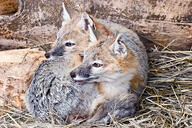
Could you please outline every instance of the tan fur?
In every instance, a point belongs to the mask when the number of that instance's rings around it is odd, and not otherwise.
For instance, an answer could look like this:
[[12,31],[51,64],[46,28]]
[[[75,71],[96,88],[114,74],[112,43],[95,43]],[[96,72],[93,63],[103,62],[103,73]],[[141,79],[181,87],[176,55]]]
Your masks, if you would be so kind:
[[[110,53],[109,47],[111,44],[107,45],[103,48],[103,49],[99,51],[98,56],[95,58],[98,58],[104,61],[106,61],[105,65],[104,63],[104,68],[108,68],[106,69],[113,74],[114,71],[115,73],[115,70],[120,69],[118,70],[122,72],[126,72],[130,69],[134,69],[136,71],[132,72],[132,73],[136,75],[136,73],[138,69],[138,61],[137,56],[134,56],[132,52],[129,49],[128,52],[128,56],[125,58],[121,58],[115,59],[114,56],[110,56],[112,55],[107,53]],[[102,85],[100,84],[102,83],[98,83],[99,87],[98,88],[100,92],[104,95],[109,98],[110,96],[107,95],[105,91],[108,91],[106,87],[105,90]],[[110,93],[115,93],[115,91],[118,91],[118,87],[115,88],[117,89],[115,89]],[[135,86],[137,85],[134,84],[130,87]],[[108,66],[111,65],[113,66]]]
[[128,51],[128,56],[127,57],[123,59],[123,58],[118,59],[118,62],[122,71],[125,71],[129,69],[129,68],[133,68],[138,69],[138,60],[137,56],[133,55],[133,54],[129,49]]
[[73,54],[71,55],[72,61],[71,62],[72,68],[76,67],[77,65],[81,64],[82,60],[82,58],[78,55],[80,54]]
[[104,94],[105,93],[102,87],[101,83],[96,83],[96,85],[98,89],[99,93]]
[[[81,13],[79,14],[80,13],[73,15],[70,20],[66,21],[64,24],[60,29],[57,35],[57,40],[55,44],[52,49],[48,52],[46,53],[51,53],[55,51],[58,48],[62,46],[68,41],[70,41],[75,43],[75,47],[73,48],[69,51],[65,48],[64,50],[66,55],[69,52],[78,53],[82,54],[84,50],[88,47],[91,41],[90,38],[90,34],[91,34],[89,30],[87,28],[87,30],[83,27],[82,26],[82,14]],[[103,39],[107,38],[113,33],[107,29],[104,24],[103,24],[99,22],[93,18],[90,17],[92,20],[94,24],[94,28],[92,25],[93,32],[94,32],[97,39],[103,38]],[[89,23],[88,25],[90,25]]]
[[98,32],[99,32],[100,36],[104,36],[102,37],[107,36],[109,36],[113,33],[107,29],[105,25],[98,22],[92,18],[94,22]]
[[[125,58],[116,58],[116,55],[112,55],[110,48],[111,43],[104,44],[103,46],[100,46],[102,42],[103,41],[99,41],[101,42],[89,48],[87,51],[93,51],[97,53],[93,58],[95,60],[101,60],[104,62],[105,62],[103,67],[110,73],[111,71],[112,75],[111,73],[112,76],[114,72],[119,72],[117,71],[124,72],[129,72],[129,69],[133,69],[133,71],[131,71],[131,74],[136,74],[138,67],[138,60],[136,56],[134,56],[132,52],[128,50],[128,56]],[[127,85],[119,85],[117,86],[112,83],[109,83],[112,85],[104,85],[106,84],[101,82],[96,84],[98,88],[99,93],[101,94],[98,98],[94,99],[92,104],[91,111],[91,115],[95,115],[94,114],[99,106],[105,102],[107,100],[111,100],[118,97],[119,95],[123,94],[127,94],[128,89]],[[91,53],[88,52],[84,54],[86,54],[90,55]],[[110,40],[113,41],[114,39]],[[108,75],[110,75],[109,73]]]
[[[134,55],[133,54],[130,49],[128,52],[130,52],[127,54],[132,56],[127,56],[126,61],[118,60],[120,65],[121,65],[121,69],[125,71],[127,69],[133,66],[134,67],[137,69],[137,73],[136,73],[131,81],[131,88],[137,92],[139,90],[143,90],[139,88],[144,88],[144,87],[146,83],[147,69],[148,69],[147,62],[147,57],[144,45],[142,43],[139,39],[139,38],[136,33],[133,32],[133,31],[126,28],[118,24],[103,20],[99,19],[97,19],[97,23],[98,22],[105,25],[105,29],[106,29],[111,32],[108,36],[111,36],[111,34],[115,35],[120,32],[123,32],[127,34],[131,40],[132,40],[138,45],[140,54]],[[114,70],[114,67],[111,67],[111,70]],[[114,63],[114,61],[112,62],[109,61],[109,63]],[[143,68],[139,65],[143,65],[144,66]],[[103,53],[101,54],[105,55],[107,54]],[[127,47],[128,49],[130,48],[128,47]],[[137,50],[136,52],[138,52]],[[140,93],[139,91],[138,93]],[[144,60],[141,60],[142,59]]]
[[76,43],[76,47],[73,51],[75,52],[84,51],[82,50],[88,46],[88,42],[90,42],[89,39],[89,33],[85,31],[82,30],[78,24],[78,23],[80,20],[80,16],[74,16],[74,18],[73,18],[68,22],[67,23],[64,27],[61,28],[58,34],[58,36],[59,38],[57,43],[56,46],[61,45],[66,41],[69,40],[71,40]]
[[16,0],[1,0],[0,3],[0,15],[11,15],[17,12],[18,8],[18,1]]
[[[145,87],[144,86],[142,83],[144,83],[144,80],[143,80],[137,75],[136,74],[130,82],[132,84],[130,84],[132,91],[136,92],[141,89]],[[144,87],[141,87],[142,86]]]

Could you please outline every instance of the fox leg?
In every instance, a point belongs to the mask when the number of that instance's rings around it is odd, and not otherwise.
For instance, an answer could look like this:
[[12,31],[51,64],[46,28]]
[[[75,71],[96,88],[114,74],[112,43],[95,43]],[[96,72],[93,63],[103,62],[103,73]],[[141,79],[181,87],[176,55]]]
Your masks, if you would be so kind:
[[[113,117],[115,120],[119,120],[123,118],[133,116],[135,113],[137,106],[138,98],[136,94],[132,93],[131,94],[125,95],[120,98],[121,99],[117,99],[109,101],[108,101],[101,105],[98,109],[100,113],[95,113],[100,116],[100,119],[95,122],[98,124],[107,124],[111,122]],[[100,109],[102,110],[99,110]]]

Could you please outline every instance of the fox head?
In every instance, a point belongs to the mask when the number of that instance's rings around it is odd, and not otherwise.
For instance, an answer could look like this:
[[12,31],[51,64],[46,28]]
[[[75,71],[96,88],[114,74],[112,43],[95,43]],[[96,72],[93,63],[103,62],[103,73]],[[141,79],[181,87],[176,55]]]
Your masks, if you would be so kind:
[[134,43],[126,34],[122,33],[119,33],[116,38],[112,38],[102,41],[101,40],[96,43],[92,46],[87,49],[84,53],[84,58],[82,63],[77,67],[73,70],[72,70],[70,74],[74,81],[79,82],[114,82],[119,81],[123,78],[127,79],[127,81],[130,81],[136,73],[138,68],[138,58],[137,56],[129,45],[129,44]]
[[[73,53],[75,52],[81,54],[84,49],[88,46],[90,42],[94,42],[98,36],[96,38],[96,35],[99,35],[96,29],[97,29],[96,26],[101,28],[99,24],[90,16],[85,12],[79,15],[70,16],[63,3],[63,8],[62,19],[63,19],[61,28],[60,29],[57,34],[57,38],[55,46],[49,51],[45,54],[46,59],[47,58],[51,58],[55,56],[61,56],[65,55],[69,53]],[[93,34],[93,33],[97,33],[98,34]]]

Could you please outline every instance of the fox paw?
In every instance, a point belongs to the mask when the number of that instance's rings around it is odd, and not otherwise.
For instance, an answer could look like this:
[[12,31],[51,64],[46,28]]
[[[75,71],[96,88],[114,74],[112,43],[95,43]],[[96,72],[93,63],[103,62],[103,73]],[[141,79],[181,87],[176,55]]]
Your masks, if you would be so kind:
[[101,108],[100,112],[97,112],[96,114],[101,116],[96,116],[99,117],[96,121],[95,120],[96,124],[108,124],[113,122],[111,121],[117,121],[127,117],[130,117],[134,115],[136,111],[137,101],[137,96],[133,94],[132,94],[130,95],[129,95],[120,100],[114,100],[108,101],[102,104],[99,108],[100,110]]
[[97,121],[94,123],[99,124],[109,124],[114,122],[112,121],[117,121],[127,117],[131,117],[135,114],[136,108],[135,110],[135,105],[134,107],[126,108],[121,108],[117,110],[113,111],[109,113],[108,114]]

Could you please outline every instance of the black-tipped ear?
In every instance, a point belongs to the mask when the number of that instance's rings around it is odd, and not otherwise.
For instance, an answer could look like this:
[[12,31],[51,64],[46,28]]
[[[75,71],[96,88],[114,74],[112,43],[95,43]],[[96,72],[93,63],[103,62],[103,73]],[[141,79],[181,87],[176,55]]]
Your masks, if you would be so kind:
[[69,21],[71,19],[69,14],[65,6],[64,1],[62,4],[63,11],[62,14],[63,21],[62,22],[62,26],[64,26],[68,20]]
[[115,54],[120,55],[122,57],[126,57],[127,55],[127,49],[125,44],[122,39],[123,34],[118,34],[116,39],[114,43],[111,45],[111,49],[114,53]]

